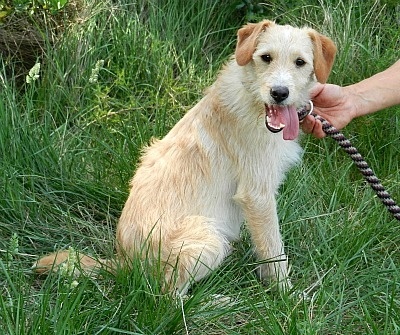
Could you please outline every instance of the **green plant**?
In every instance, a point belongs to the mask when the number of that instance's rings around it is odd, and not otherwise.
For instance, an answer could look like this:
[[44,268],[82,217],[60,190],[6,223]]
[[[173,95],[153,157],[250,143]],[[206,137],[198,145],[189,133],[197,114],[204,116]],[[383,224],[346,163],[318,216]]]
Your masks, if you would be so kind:
[[48,12],[52,14],[55,14],[63,10],[66,5],[67,5],[69,0],[23,0],[5,1],[3,0],[0,4],[0,24],[6,20],[6,18],[13,14],[22,15],[32,15],[39,12]]
[[[68,26],[55,46],[46,41],[39,76],[22,91],[0,70],[0,311],[0,333],[10,334],[239,334],[397,334],[400,328],[399,249],[400,243],[397,224],[386,212],[345,154],[330,140],[303,139],[304,162],[291,171],[281,189],[278,205],[284,238],[292,269],[292,280],[295,286],[291,295],[272,292],[257,279],[249,234],[243,229],[241,242],[233,244],[234,252],[219,270],[191,289],[190,296],[174,299],[160,292],[159,278],[146,271],[149,265],[139,260],[133,260],[131,269],[119,271],[115,274],[103,273],[97,279],[82,275],[76,278],[62,273],[36,278],[29,269],[36,257],[56,250],[72,248],[95,256],[108,257],[114,253],[114,231],[141,148],[153,138],[165,135],[187,109],[200,98],[204,89],[213,82],[218,70],[234,49],[236,31],[246,19],[229,1],[121,1],[87,2],[80,13],[80,24]],[[307,24],[332,37],[340,47],[330,82],[343,84],[352,83],[381,70],[395,61],[400,38],[394,7],[386,7],[375,1],[341,1],[321,0],[317,3],[300,0],[296,4],[273,1],[268,7],[267,18],[300,26]],[[399,200],[399,144],[400,132],[399,107],[393,108],[354,122],[344,130],[364,155],[395,198]],[[307,292],[306,300],[299,292]]]

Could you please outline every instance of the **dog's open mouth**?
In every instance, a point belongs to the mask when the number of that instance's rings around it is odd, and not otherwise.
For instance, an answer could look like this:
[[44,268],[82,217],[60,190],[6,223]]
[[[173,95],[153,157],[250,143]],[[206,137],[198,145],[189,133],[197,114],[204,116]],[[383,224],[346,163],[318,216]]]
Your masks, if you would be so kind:
[[283,130],[283,138],[286,140],[292,140],[296,139],[299,133],[299,121],[297,111],[294,106],[280,105],[265,105],[265,111],[266,115],[265,122],[266,126],[270,131],[275,133]]

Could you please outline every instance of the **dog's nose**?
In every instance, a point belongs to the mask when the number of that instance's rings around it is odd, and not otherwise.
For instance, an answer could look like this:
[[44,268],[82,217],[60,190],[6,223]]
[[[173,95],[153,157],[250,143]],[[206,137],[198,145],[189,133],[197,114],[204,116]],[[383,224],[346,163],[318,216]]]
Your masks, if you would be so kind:
[[275,86],[271,88],[270,93],[271,97],[275,100],[276,103],[279,103],[286,99],[289,95],[289,90],[287,87],[283,86]]

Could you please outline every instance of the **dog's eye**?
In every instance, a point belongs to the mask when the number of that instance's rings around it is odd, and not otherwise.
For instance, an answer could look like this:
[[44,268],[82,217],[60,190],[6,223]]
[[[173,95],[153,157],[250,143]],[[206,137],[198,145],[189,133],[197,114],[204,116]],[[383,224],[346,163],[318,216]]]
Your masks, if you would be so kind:
[[267,63],[271,63],[272,61],[272,57],[268,54],[264,54],[266,55],[262,55],[261,57],[263,61]]
[[295,62],[295,63],[297,67],[301,67],[305,65],[306,63],[303,59],[299,58],[297,58]]

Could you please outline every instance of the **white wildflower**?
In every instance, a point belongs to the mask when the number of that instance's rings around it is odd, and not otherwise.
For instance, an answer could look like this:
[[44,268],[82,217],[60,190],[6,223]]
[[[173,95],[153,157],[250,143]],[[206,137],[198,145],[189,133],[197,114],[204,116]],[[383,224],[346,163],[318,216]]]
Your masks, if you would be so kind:
[[10,240],[10,252],[12,255],[16,255],[19,251],[19,241],[17,233],[13,233],[13,234]]
[[91,83],[92,84],[97,82],[98,81],[98,77],[99,73],[102,68],[104,64],[104,60],[98,60],[96,63],[95,67],[92,69],[90,78],[89,79],[89,83]]
[[30,84],[34,81],[36,81],[39,77],[40,69],[41,65],[38,61],[30,70],[27,76],[26,77],[26,83]]
[[76,280],[73,280],[70,285],[71,288],[74,288],[78,286],[79,284],[80,283]]
[[18,254],[19,250],[19,242],[18,235],[15,233],[14,232],[10,239],[9,246],[7,251],[6,258],[9,264],[14,258],[14,256]]
[[70,276],[74,274],[76,266],[79,262],[78,260],[76,251],[72,248],[74,247],[69,247],[68,252],[68,259],[64,263],[60,265],[60,271],[63,275],[68,276]]

